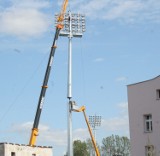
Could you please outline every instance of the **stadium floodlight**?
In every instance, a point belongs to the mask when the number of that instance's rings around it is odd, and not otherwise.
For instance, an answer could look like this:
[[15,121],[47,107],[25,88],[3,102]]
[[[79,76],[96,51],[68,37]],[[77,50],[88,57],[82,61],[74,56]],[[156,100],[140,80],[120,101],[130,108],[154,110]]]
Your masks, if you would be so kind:
[[[85,20],[85,16],[84,14],[80,14],[72,13],[70,11],[64,15],[64,20],[63,24],[64,26],[60,33],[60,36],[73,37],[82,37],[84,32],[86,31]],[[55,17],[56,19],[58,16],[58,14],[56,14]]]
[[[89,123],[93,130],[94,134],[95,142],[96,140],[96,131],[97,129],[96,128],[101,126],[101,116],[97,116],[95,113],[95,115],[89,116]],[[92,154],[96,156],[96,153]]]
[[89,116],[89,122],[92,128],[95,129],[97,128],[95,127],[100,127],[101,125],[101,116],[93,115],[94,116]]
[[[72,116],[71,105],[73,101],[71,101],[72,95],[72,39],[73,37],[77,37],[81,38],[86,29],[85,28],[85,15],[72,13],[69,10],[69,12],[64,14],[64,19],[62,25],[63,23],[63,29],[61,30],[59,35],[63,37],[68,37],[69,42],[68,55],[68,90],[67,97],[69,100],[67,112],[68,116],[68,151],[67,150],[68,156],[73,156],[73,147],[72,130]],[[55,16],[55,25],[57,25],[57,22],[56,22],[59,15],[57,13]]]

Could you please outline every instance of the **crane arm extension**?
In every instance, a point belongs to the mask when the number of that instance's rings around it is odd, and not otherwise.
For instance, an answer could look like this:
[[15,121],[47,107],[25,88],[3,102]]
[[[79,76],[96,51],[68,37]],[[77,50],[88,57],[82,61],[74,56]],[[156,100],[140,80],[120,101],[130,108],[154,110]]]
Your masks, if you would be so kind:
[[88,128],[92,141],[96,154],[96,156],[100,156],[100,155],[97,145],[96,147],[96,143],[94,137],[92,133],[91,128],[88,121],[85,111],[84,109],[83,111],[83,115],[84,113],[85,120],[87,124]]
[[49,57],[48,63],[45,74],[43,84],[41,90],[41,92],[39,98],[37,109],[35,117],[33,126],[31,135],[29,144],[30,146],[34,146],[36,141],[36,137],[38,136],[38,129],[40,117],[44,101],[45,97],[46,89],[47,91],[48,86],[47,86],[50,73],[53,60],[55,52],[57,45],[56,47],[56,43],[58,39],[59,33],[62,28],[61,25],[57,25],[55,34],[53,43],[51,49]]
[[58,17],[57,21],[60,22],[62,22],[64,19],[64,14],[65,14],[68,3],[68,0],[64,0],[63,3],[60,14]]
[[75,109],[72,105],[72,111],[77,112],[81,112],[85,110],[85,106],[83,106],[77,109],[78,108]]

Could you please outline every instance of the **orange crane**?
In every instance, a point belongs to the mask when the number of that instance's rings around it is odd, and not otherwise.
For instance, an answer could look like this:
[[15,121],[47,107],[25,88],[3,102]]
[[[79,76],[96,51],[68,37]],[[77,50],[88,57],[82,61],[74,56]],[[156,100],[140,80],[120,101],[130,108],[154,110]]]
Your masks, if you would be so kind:
[[72,105],[72,111],[77,112],[83,112],[84,117],[89,131],[92,142],[96,153],[96,156],[100,156],[100,153],[96,144],[96,142],[92,133],[92,131],[87,117],[85,111],[86,110],[85,106],[83,106],[79,108],[78,109],[76,105],[75,107],[75,101]]
[[56,43],[58,39],[60,31],[63,27],[64,14],[65,14],[68,3],[68,0],[64,0],[63,3],[60,14],[59,15],[57,19],[57,23],[58,23],[56,26],[56,30],[53,43],[51,49],[48,61],[48,63],[45,74],[43,84],[41,90],[41,92],[39,98],[37,109],[33,125],[32,131],[31,133],[29,145],[31,146],[35,146],[36,141],[38,134],[38,129],[41,113],[45,97],[45,94],[48,87],[47,85],[48,83],[50,73],[53,60],[56,48],[57,48]]

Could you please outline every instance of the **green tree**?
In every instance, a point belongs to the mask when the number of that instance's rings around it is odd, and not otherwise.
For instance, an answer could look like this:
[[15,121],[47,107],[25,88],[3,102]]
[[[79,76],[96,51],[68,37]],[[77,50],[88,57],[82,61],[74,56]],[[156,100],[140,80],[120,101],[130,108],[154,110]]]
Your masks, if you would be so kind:
[[130,141],[127,137],[123,136],[121,137],[117,135],[113,135],[105,138],[103,138],[102,143],[102,149],[106,154],[108,156],[117,156],[115,155],[122,156],[130,156]]
[[[94,155],[95,151],[95,149],[93,145],[92,140],[90,138],[86,140],[87,147],[89,154],[90,155]],[[99,150],[99,146],[97,144],[98,148]]]
[[[89,155],[94,155],[95,153],[95,149],[93,145],[92,141],[89,137],[86,141],[87,147],[87,149],[89,153]],[[96,145],[100,153],[100,147],[96,141]]]
[[89,156],[89,152],[88,151],[86,142],[83,142],[79,140],[75,140],[73,144],[73,146],[74,156]]

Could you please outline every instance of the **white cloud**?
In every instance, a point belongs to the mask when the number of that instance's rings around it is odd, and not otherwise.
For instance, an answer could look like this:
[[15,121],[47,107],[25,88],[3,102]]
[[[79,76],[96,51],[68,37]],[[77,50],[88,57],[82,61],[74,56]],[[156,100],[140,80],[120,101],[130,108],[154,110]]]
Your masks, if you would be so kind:
[[128,110],[128,103],[126,102],[122,102],[118,104],[118,107],[122,110]]
[[[152,22],[160,23],[160,0],[98,0],[100,1],[94,0],[85,0],[73,1],[70,2],[70,8],[77,11],[84,13],[89,17],[93,19],[110,20],[118,21],[123,22],[130,23],[134,23],[147,21],[147,23]],[[22,38],[39,36],[47,31],[50,24],[49,15],[43,10],[47,8],[47,9],[51,6],[49,1],[41,0],[20,0],[22,1],[16,0],[8,0],[8,3],[4,1],[5,5],[0,6],[0,33],[21,37]],[[60,5],[62,4],[62,1],[59,1]]]
[[[101,129],[106,131],[108,133],[114,133],[118,134],[129,135],[129,129],[128,110],[128,103],[126,102],[121,102],[117,104],[117,109],[119,110],[119,114],[118,115],[111,118],[106,119],[102,119],[102,124]],[[54,144],[54,146],[66,146],[67,144],[67,130],[65,129],[57,129],[49,127],[48,125],[40,124],[39,127],[39,135],[37,138],[37,145],[41,144],[46,145]],[[30,136],[33,123],[31,122],[25,122],[27,123],[16,124],[12,125],[12,126],[10,129],[12,133],[16,133],[21,135],[25,137],[21,137],[24,138],[28,139]],[[78,129],[73,130],[73,140],[78,140],[76,139],[83,140],[83,141],[90,137],[88,130],[89,129],[80,128]],[[27,142],[28,140],[24,141]]]
[[29,132],[27,131],[31,130],[31,128],[33,124],[32,122],[25,122],[27,123],[23,123],[19,125],[20,124],[16,124],[12,125],[11,130],[11,131],[16,132],[22,132],[20,133]]
[[119,3],[115,3],[117,4],[113,5],[112,9],[109,10],[106,15],[103,16],[104,19],[109,19],[109,20],[122,18],[126,19],[127,17],[127,21],[129,18],[129,20],[133,19],[136,15],[136,12],[142,8],[140,7],[143,7],[141,3],[137,1],[122,1]]
[[102,121],[102,128],[103,128],[108,132],[115,133],[119,134],[117,133],[120,133],[124,135],[128,135],[129,133],[129,126],[128,111],[128,103],[126,102],[122,102],[117,105],[117,109],[119,110],[119,115],[116,116],[112,118],[104,119]]
[[[39,135],[37,139],[37,144],[41,144],[41,143],[45,144],[49,144],[51,143],[58,146],[66,146],[67,144],[67,130],[61,130],[51,129],[48,125],[40,124],[39,127]],[[11,132],[17,133],[22,135],[27,136],[26,139],[28,138],[31,132],[33,122],[27,122],[25,123],[12,125],[11,130]],[[79,128],[81,129],[77,129],[73,130],[73,140],[79,139],[82,140],[87,140],[85,139],[89,138],[89,134],[87,129],[85,129]]]
[[88,130],[87,129],[83,129],[82,128],[74,130],[73,134],[74,140],[85,140],[90,137],[89,134]]
[[19,8],[33,8],[37,9],[48,8],[49,7],[49,3],[47,1],[41,0],[26,0],[28,1],[24,0],[20,0],[22,1],[16,0],[11,0],[12,6],[12,7]]
[[43,1],[31,0],[27,1],[21,0],[23,1],[14,0],[13,2],[12,0],[12,5],[0,11],[0,33],[17,36],[22,38],[34,36],[38,36],[47,31],[49,24],[48,16],[43,12],[40,9],[48,7],[48,3],[47,3]]
[[[39,142],[36,144],[41,144],[43,141],[43,144],[53,143],[53,144],[62,146],[66,145],[67,135],[67,134],[66,130],[59,130],[51,129],[48,125],[40,124],[39,127],[39,134],[37,138],[37,142]],[[12,125],[11,130],[12,132],[16,133],[27,136],[28,134],[28,136],[30,135],[33,123],[31,122],[27,122],[25,123]],[[27,139],[29,137],[25,138]]]
[[127,79],[127,78],[123,76],[121,77],[116,78],[116,81],[119,82],[126,81]]
[[160,1],[158,0],[98,0],[100,1],[94,0],[87,0],[89,1],[84,1],[81,4],[77,5],[78,10],[79,10],[84,13],[88,16],[93,19],[113,20],[119,21],[123,21],[129,23],[146,21],[149,22],[160,22]]
[[103,62],[104,60],[104,58],[97,58],[92,61],[94,62]]
[[104,120],[103,118],[102,123],[102,127],[106,129],[107,131],[118,132],[122,131],[127,132],[128,132],[128,119],[127,118],[117,117],[113,117],[115,118],[106,119]]
[[[67,130],[59,130],[51,129],[47,126],[49,128],[45,129],[42,130],[42,124],[40,128],[40,132],[39,141],[42,142],[51,142],[55,144],[55,145],[62,146],[66,146],[67,144]],[[73,130],[73,140],[78,140],[76,139],[83,140],[87,140],[85,139],[89,138],[89,134],[87,130],[88,129],[84,129],[80,128],[81,129],[77,129]]]
[[58,130],[50,129],[48,126],[48,130],[42,130],[42,132],[40,128],[40,134],[38,139],[40,143],[45,143],[43,142],[48,143],[53,143],[55,145],[61,146],[65,146],[67,143],[67,131],[65,130]]
[[117,105],[119,110],[120,110],[120,114],[124,117],[128,119],[128,103],[126,102],[122,102]]

